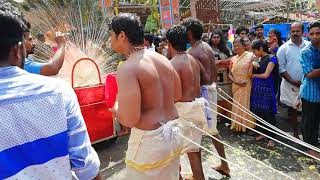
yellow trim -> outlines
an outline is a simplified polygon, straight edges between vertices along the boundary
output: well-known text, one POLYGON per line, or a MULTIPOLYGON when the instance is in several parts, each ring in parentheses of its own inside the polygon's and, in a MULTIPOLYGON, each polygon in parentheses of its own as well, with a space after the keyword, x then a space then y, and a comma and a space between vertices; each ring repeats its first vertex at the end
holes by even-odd
POLYGON ((136 170, 141 172, 158 168, 162 167, 166 165, 176 157, 177 157, 183 154, 182 149, 182 147, 171 154, 167 157, 163 159, 153 163, 141 164, 136 163, 131 160, 127 160, 127 158, 125 161, 127 165, 128 166, 136 170))

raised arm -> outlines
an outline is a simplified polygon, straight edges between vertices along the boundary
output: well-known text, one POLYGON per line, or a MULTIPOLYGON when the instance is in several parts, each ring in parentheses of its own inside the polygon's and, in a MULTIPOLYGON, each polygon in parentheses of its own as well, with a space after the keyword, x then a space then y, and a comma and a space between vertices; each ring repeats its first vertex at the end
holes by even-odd
POLYGON ((286 68, 287 61, 285 53, 285 45, 284 45, 280 47, 277 53, 277 57, 279 64, 279 71, 281 75, 286 81, 295 86, 298 87, 301 85, 301 81, 297 81, 291 78, 291 77, 287 71, 286 68))
POLYGON ((43 64, 41 68, 40 74, 43 75, 48 76, 52 76, 58 74, 63 64, 65 56, 65 46, 66 42, 63 36, 58 36, 56 39, 56 41, 58 45, 59 49, 58 50, 54 55, 51 62, 43 64))

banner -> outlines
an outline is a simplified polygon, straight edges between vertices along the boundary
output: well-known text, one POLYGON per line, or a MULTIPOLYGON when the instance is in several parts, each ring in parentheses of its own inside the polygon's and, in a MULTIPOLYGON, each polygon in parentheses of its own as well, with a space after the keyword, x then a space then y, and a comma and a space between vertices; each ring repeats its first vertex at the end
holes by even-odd
POLYGON ((171 0, 172 2, 172 8, 173 20, 173 24, 179 24, 180 22, 179 6, 179 0, 171 0))
POLYGON ((108 16, 106 15, 111 16, 112 14, 112 0, 100 0, 98 4, 99 7, 101 8, 103 16, 108 16))
POLYGON ((160 9, 161 25, 162 29, 166 29, 170 28, 173 24, 173 18, 172 5, 171 7, 172 3, 171 0, 158 0, 160 1, 159 5, 160 3, 160 9))

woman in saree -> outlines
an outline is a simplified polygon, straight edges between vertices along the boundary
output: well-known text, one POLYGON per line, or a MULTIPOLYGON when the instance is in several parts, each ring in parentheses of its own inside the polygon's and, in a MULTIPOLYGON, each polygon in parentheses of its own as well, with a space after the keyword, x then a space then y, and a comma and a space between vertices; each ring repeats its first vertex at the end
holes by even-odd
POLYGON ((254 128, 255 124, 249 122, 237 116, 238 115, 253 122, 253 118, 242 110, 243 109, 236 104, 239 103, 245 108, 249 110, 250 108, 250 96, 252 81, 251 83, 252 69, 252 62, 254 58, 253 53, 246 51, 245 48, 246 43, 245 43, 244 39, 236 38, 234 41, 234 50, 237 55, 232 58, 231 69, 229 76, 232 81, 233 81, 232 86, 232 92, 234 101, 232 107, 232 112, 236 114, 237 115, 232 114, 231 118, 240 123, 232 122, 231 129, 237 132, 246 132, 246 127, 241 125, 245 125, 254 128))

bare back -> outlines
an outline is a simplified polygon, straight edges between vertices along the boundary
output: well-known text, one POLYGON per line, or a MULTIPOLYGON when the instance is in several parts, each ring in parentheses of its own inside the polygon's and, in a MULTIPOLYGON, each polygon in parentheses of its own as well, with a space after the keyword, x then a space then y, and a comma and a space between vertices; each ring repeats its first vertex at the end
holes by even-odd
POLYGON ((189 54, 190 54, 197 59, 201 63, 204 68, 206 75, 207 76, 201 76, 201 79, 200 84, 203 85, 210 85, 214 82, 216 81, 216 70, 214 53, 212 49, 208 44, 204 42, 200 42, 199 44, 194 47, 191 48, 189 52, 189 54), (206 77, 208 78, 203 78, 206 77))
POLYGON ((192 56, 188 54, 182 54, 174 57, 171 61, 171 63, 179 75, 181 81, 182 91, 182 96, 179 102, 188 102, 192 101, 196 98, 200 97, 200 66, 198 61, 192 56))
MULTIPOLYGON (((120 66, 125 66, 121 72, 126 73, 127 81, 123 81, 119 83, 123 91, 121 93, 119 87, 119 97, 120 93, 124 96, 130 96, 124 93, 130 93, 131 99, 135 99, 131 105, 126 107, 129 110, 123 112, 131 112, 131 109, 137 109, 131 113, 135 114, 139 113, 140 115, 135 118, 136 122, 129 126, 145 130, 151 130, 156 129, 161 126, 160 122, 166 123, 165 122, 178 118, 178 114, 174 104, 176 98, 181 90, 181 86, 179 76, 167 58, 155 52, 144 51, 143 53, 135 53, 125 64, 120 66), (135 80, 138 83, 132 95, 130 92, 130 87, 124 83, 132 84, 135 80), (141 107, 134 107, 139 106, 141 107)), ((129 115, 123 121, 130 121, 134 117, 129 115)), ((122 104, 127 103, 124 99, 122 104)), ((119 109, 121 108, 119 101, 119 109)))

